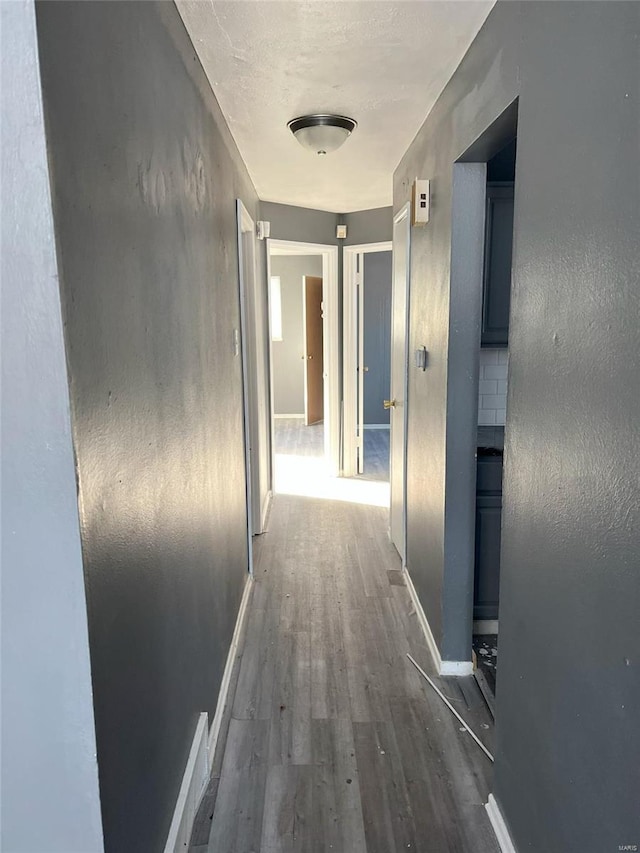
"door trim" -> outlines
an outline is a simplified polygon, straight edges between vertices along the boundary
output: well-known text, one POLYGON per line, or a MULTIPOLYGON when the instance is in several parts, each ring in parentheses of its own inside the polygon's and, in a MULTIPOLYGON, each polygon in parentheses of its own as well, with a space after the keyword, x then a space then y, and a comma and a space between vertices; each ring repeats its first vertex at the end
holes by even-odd
POLYGON ((255 223, 242 201, 236 200, 240 304, 240 322, 243 388, 243 407, 247 490, 248 534, 250 571, 253 571, 251 536, 263 532, 272 492, 270 455, 271 433, 268 399, 269 390, 267 386, 268 361, 268 350, 265 335, 267 303, 258 274, 258 255, 255 223), (245 274, 244 243, 247 238, 251 241, 249 280, 245 274), (263 460, 266 453, 266 477, 262 477, 263 460), (255 446, 253 465, 251 457, 252 441, 255 446))
MULTIPOLYGON (((410 314, 411 254, 411 236, 410 213, 411 205, 408 201, 393 218, 394 227, 406 220, 407 235, 406 282, 405 325, 404 369, 403 406, 403 440, 404 450, 402 463, 403 467, 402 474, 403 491, 402 502, 403 552, 401 556, 403 569, 407 567, 408 541, 407 532, 407 467, 408 433, 409 358, 410 314)), ((390 449, 390 484, 392 480, 393 454, 390 449)), ((393 340, 392 343, 392 356, 391 375, 393 378, 393 340)), ((390 526, 391 520, 392 501, 390 499, 390 526)), ((390 448, 394 445, 391 434, 390 439, 390 448)), ((392 276, 395 285, 395 269, 392 276)), ((393 416, 391 422, 391 431, 393 428, 393 416)), ((391 530, 388 531, 391 539, 391 530)))
MULTIPOLYGON (((338 247, 324 244, 290 241, 271 238, 267 240, 268 276, 271 276, 271 255, 297 256, 320 255, 322 259, 323 299, 323 335, 324 343, 323 366, 324 390, 324 453, 329 475, 336 477, 342 474, 340 446, 341 408, 340 402, 338 294, 338 247)), ((271 424, 274 420, 273 394, 271 394, 271 424)), ((271 352, 270 307, 269 305, 269 347, 271 352)), ((272 459, 276 450, 272 445, 272 459)), ((271 373, 271 387, 273 387, 273 377, 271 373)), ((274 471, 275 458, 271 466, 274 471)))
POLYGON ((247 515, 248 570, 251 577, 254 573, 252 546, 253 515, 252 472, 250 452, 249 420, 250 416, 249 393, 248 388, 249 380, 247 344, 247 313, 242 238, 243 226, 250 217, 239 198, 236 203, 237 221, 237 248, 239 283, 240 320, 240 347, 243 390, 243 418, 245 469, 245 484, 247 515))
POLYGON ((356 306, 356 289, 359 281, 363 281, 363 269, 357 272, 357 257, 372 252, 392 251, 392 241, 377 242, 343 247, 343 398, 344 403, 343 422, 343 471, 345 478, 357 475, 357 408, 358 404, 357 393, 357 370, 358 360, 356 326, 358 320, 356 306))

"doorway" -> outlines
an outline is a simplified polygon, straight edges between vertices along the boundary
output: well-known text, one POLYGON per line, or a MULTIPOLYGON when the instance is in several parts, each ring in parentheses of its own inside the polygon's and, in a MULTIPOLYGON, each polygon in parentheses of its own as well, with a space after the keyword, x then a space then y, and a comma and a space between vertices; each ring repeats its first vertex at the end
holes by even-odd
POLYGON ((473 382, 466 387, 467 400, 463 410, 470 421, 455 428, 462 434, 465 430, 476 439, 469 446, 468 467, 474 472, 468 498, 475 511, 468 518, 469 529, 463 533, 470 546, 473 605, 471 631, 475 674, 492 713, 498 676, 499 600, 500 581, 503 461, 507 424, 509 345, 517 138, 517 102, 513 103, 463 156, 462 162, 454 165, 453 223, 467 217, 468 232, 460 225, 459 242, 452 246, 452 270, 456 270, 462 256, 477 250, 478 256, 475 273, 467 278, 473 293, 467 293, 470 337, 464 348, 473 382))
POLYGON ((358 476, 385 481, 389 481, 390 413, 384 402, 390 398, 391 322, 392 288, 392 242, 346 246, 343 251, 343 369, 344 437, 343 468, 345 476, 358 476))
POLYGON ((274 444, 273 462, 275 490, 290 492, 302 486, 293 480, 304 480, 310 476, 335 477, 340 473, 340 413, 338 373, 337 296, 338 286, 337 247, 318 244, 268 240, 269 318, 271 363, 272 417, 274 444))

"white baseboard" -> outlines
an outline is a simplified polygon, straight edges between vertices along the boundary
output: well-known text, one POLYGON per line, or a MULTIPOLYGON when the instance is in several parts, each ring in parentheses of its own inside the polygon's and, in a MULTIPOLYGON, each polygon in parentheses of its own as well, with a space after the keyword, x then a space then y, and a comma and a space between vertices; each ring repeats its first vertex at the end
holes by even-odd
POLYGON ((511 839, 510 834, 503 816, 498 804, 493 795, 489 794, 488 801, 485 807, 491 824, 499 844, 501 853, 516 853, 516 849, 511 839))
POLYGON ((287 414, 274 414, 274 419, 304 419, 305 416, 304 413, 300 414, 299 413, 287 414))
POLYGON ((472 661, 443 661, 441 656, 424 610, 418 596, 407 568, 403 568, 408 590, 416 611, 420 625, 437 671, 442 676, 467 676, 473 674, 473 665, 472 661))
POLYGON ((390 424, 365 424, 363 429, 382 430, 390 430, 390 424))
POLYGON ((227 700, 232 670, 250 595, 252 579, 248 575, 242 597, 220 689, 214 718, 210 732, 208 728, 208 716, 205 711, 200 714, 165 846, 164 853, 183 853, 188 849, 196 813, 209 779, 224 710, 227 700))
POLYGON ((473 661, 441 661, 440 676, 452 676, 459 677, 473 675, 473 661))
POLYGON ((499 620, 474 620, 473 625, 473 634, 499 634, 499 620))
POLYGON ((248 574, 240 605, 233 635, 226 662, 218 698, 216 710, 209 735, 208 744, 209 761, 212 765, 224 711, 227 700, 232 671, 245 618, 252 585, 252 578, 248 574))
POLYGON ((403 569, 410 596, 415 607, 418 620, 437 671, 440 672, 442 664, 440 653, 434 638, 424 610, 420 601, 407 568, 403 569))
POLYGON ((195 818, 200 801, 209 779, 210 773, 210 766, 208 744, 208 716, 206 712, 202 712, 199 717, 196 729, 175 808, 166 843, 163 853, 183 853, 188 849, 195 818))
POLYGON ((269 490, 265 498, 265 499, 262 511, 262 523, 261 527, 263 532, 265 531, 266 525, 270 510, 273 497, 273 493, 272 490, 269 490))

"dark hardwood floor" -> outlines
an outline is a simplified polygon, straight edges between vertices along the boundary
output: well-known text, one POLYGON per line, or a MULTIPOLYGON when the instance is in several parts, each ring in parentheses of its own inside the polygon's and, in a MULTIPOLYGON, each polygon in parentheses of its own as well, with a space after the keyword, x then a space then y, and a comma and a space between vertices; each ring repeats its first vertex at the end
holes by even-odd
MULTIPOLYGON (((491 763, 405 657, 409 651, 432 676, 433 666, 394 550, 387 538, 388 510, 377 506, 283 494, 275 496, 266 534, 255 539, 255 580, 211 782, 195 824, 190 853, 297 853, 321 851, 340 853, 383 853, 412 850, 422 853, 497 853, 498 848, 484 808, 491 785, 491 763)), ((474 678, 436 679, 445 694, 491 750, 494 725, 474 678)), ((287 442, 303 453, 310 439, 291 428, 287 442)))

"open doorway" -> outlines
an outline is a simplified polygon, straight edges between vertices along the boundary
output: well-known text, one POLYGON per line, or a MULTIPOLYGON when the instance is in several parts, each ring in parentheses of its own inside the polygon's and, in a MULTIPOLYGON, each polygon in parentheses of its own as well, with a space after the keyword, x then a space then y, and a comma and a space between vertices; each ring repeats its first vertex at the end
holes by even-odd
POLYGON ((271 319, 271 345, 273 372, 274 438, 276 450, 276 478, 283 454, 301 454, 322 460, 324 452, 324 407, 322 285, 322 259, 321 255, 285 256, 274 255, 271 259, 270 291, 271 319))
POLYGON ((476 500, 474 587, 474 615, 473 646, 477 662, 476 671, 484 682, 491 696, 495 695, 498 655, 500 569, 503 457, 508 379, 508 350, 511 283, 516 147, 516 136, 487 162, 483 291, 478 408, 478 434, 476 500))
POLYGON ((345 476, 362 476, 368 479, 389 481, 390 426, 390 413, 388 403, 390 396, 392 287, 392 242, 347 246, 343 249, 344 292, 343 327, 344 468, 345 476))
POLYGON ((269 294, 272 408, 274 447, 274 482, 276 491, 298 493, 309 480, 337 476, 339 471, 340 416, 337 345, 337 246, 270 240, 268 244, 269 262, 269 294))
MULTIPOLYGON (((471 404, 467 410, 474 415, 475 441, 475 493, 473 497, 475 512, 472 518, 473 558, 473 612, 472 641, 476 676, 492 713, 498 674, 498 656, 503 463, 507 417, 509 342, 517 137, 517 101, 489 128, 463 158, 466 166, 476 170, 474 192, 483 194, 479 204, 471 206, 479 213, 476 227, 482 234, 482 255, 475 283, 477 314, 472 324, 476 352, 469 351, 478 385, 469 392, 477 394, 477 406, 471 404)), ((463 201, 469 210, 468 198, 463 201)))

